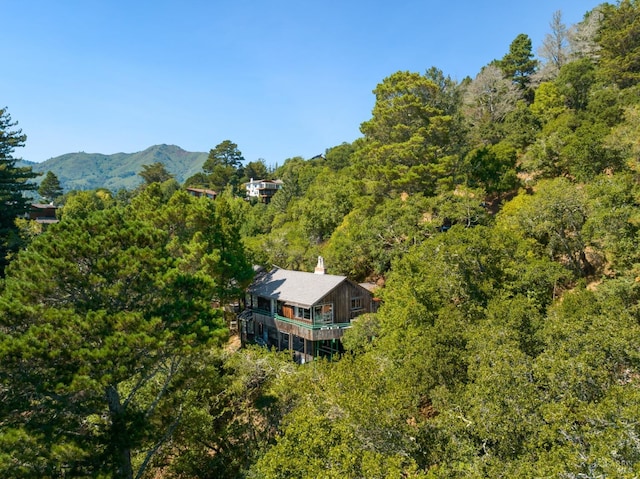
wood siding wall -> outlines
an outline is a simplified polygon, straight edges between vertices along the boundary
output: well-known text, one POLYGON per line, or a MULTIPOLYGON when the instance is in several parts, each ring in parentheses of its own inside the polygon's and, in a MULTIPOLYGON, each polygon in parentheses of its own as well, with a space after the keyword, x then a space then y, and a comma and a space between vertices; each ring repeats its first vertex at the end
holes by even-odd
POLYGON ((370 292, 358 285, 349 281, 346 281, 342 283, 330 293, 322 298, 317 304, 333 303, 334 323, 348 323, 356 316, 360 314, 372 312, 372 295, 370 292), (351 311, 351 299, 358 297, 362 299, 362 309, 357 311, 351 311))

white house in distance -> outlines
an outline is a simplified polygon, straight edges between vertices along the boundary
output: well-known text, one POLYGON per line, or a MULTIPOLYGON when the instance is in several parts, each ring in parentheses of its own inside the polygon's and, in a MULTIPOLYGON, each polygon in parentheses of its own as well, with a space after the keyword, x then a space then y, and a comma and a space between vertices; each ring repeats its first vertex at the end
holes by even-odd
POLYGON ((246 195, 247 199, 256 198, 261 202, 265 203, 269 203, 274 194, 280 189, 282 188, 283 184, 282 180, 254 180, 252 177, 249 182, 245 183, 246 195))

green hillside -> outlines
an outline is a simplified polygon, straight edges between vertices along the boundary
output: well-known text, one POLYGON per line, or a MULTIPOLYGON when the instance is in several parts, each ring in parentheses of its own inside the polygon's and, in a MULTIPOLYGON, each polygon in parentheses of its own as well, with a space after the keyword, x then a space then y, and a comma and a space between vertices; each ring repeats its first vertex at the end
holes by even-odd
MULTIPOLYGON (((437 69, 393 72, 376 86, 372 116, 361 123, 362 136, 311 159, 291 158, 270 173, 283 185, 268 203, 249 201, 227 189, 212 202, 158 182, 117 196, 85 191, 67 195, 58 223, 43 228, 22 218, 0 231, 0 245, 10 252, 0 290, 0 478, 75 477, 190 479, 364 478, 369 479, 583 479, 640 478, 640 1, 621 0, 617 6, 604 3, 575 26, 564 26, 555 15, 546 58, 535 59, 530 37, 519 33, 503 56, 482 68, 475 77, 458 82, 437 69), (248 289, 256 265, 312 272, 320 256, 327 272, 372 287, 378 310, 365 314, 366 293, 338 308, 339 293, 301 283, 293 288, 318 300, 261 294, 263 281, 248 289), (235 317, 222 305, 244 303, 248 310, 235 317), (326 339, 329 330, 345 332, 341 339, 326 339)), ((214 148, 198 179, 233 187, 267 166, 240 162, 236 144, 226 140, 214 148)), ((159 146, 138 154, 65 160, 66 167, 97 173, 126 163, 134 181, 142 165, 164 160, 175 147, 159 146)), ((15 170, 10 154, 22 134, 9 131, 3 146, 0 116, 0 182, 0 219, 8 217, 27 172, 15 170), (1 194, 7 184, 14 196, 1 194)))
POLYGON ((142 170, 142 166, 160 162, 181 182, 201 170, 202 165, 207 157, 207 153, 201 152, 188 152, 175 145, 163 145, 151 146, 143 151, 134 153, 117 153, 109 155, 97 153, 71 153, 52 158, 41 163, 29 163, 33 170, 39 172, 53 171, 59 179, 65 191, 76 190, 85 190, 103 187, 115 192, 122 188, 132 189, 142 182, 142 178, 137 174, 142 170))

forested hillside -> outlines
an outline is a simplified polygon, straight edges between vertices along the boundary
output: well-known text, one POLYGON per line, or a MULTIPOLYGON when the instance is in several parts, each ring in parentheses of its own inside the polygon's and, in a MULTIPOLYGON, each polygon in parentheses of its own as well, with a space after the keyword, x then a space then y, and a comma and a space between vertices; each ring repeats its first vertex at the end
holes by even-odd
POLYGON ((143 181, 137 174, 143 165, 161 162, 166 168, 178 181, 182 182, 200 170, 207 157, 207 153, 197 152, 188 152, 174 145, 155 145, 140 152, 132 153, 118 153, 109 155, 96 153, 87 153, 83 152, 71 153, 49 159, 41 163, 24 163, 32 166, 33 170, 42 173, 52 171, 59 179, 64 190, 89 190, 99 188, 106 188, 115 192, 121 189, 134 189, 143 181))
POLYGON ((392 73, 377 85, 372 116, 361 123, 361 139, 328 148, 323 157, 291 158, 273 172, 258 162, 241 166, 238 146, 228 141, 216 147, 190 183, 210 188, 226 178, 228 188, 214 201, 187 195, 177 180, 147 181, 135 193, 115 195, 101 189, 67 196, 60 222, 39 235, 23 223, 17 232, 27 246, 11 258, 0 293, 0 475, 10 477, 279 478, 636 478, 640 471, 640 2, 625 0, 589 11, 579 25, 564 25, 560 11, 551 19, 549 35, 535 49, 525 32, 516 37, 502 56, 459 83, 437 68, 392 73), (344 336, 345 356, 297 366, 288 355, 253 346, 231 348, 222 310, 210 307, 240 298, 256 264, 311 271, 320 254, 330 273, 375 283, 382 305, 377 313, 359 317, 344 336), (285 182, 269 204, 244 200, 237 187, 249 169, 285 182))

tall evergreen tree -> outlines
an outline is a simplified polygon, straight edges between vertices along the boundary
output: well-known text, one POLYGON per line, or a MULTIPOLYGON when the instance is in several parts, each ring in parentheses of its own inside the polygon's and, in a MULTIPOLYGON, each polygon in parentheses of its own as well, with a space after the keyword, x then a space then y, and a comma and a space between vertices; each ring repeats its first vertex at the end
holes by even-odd
POLYGON ((253 268, 247 260, 243 245, 240 238, 240 225, 234 215, 228 198, 223 195, 215 201, 215 216, 209 230, 211 244, 219 254, 218 260, 212 268, 211 273, 216 280, 215 299, 219 300, 223 305, 229 302, 241 298, 245 289, 254 276, 253 268))
POLYGON ((203 170, 208 176, 208 180, 209 186, 217 191, 221 191, 225 189, 227 185, 231 184, 235 190, 238 186, 239 182, 243 175, 243 166, 244 158, 237 145, 229 140, 225 140, 214 148, 210 150, 208 157, 203 166, 203 170))
POLYGON ((441 87, 428 77, 415 73, 399 71, 386 78, 374 90, 376 100, 371 119, 361 124, 361 130, 365 136, 364 147, 357 153, 356 162, 359 169, 364 170, 364 176, 369 188, 378 195, 420 192, 432 193, 452 152, 450 137, 453 120, 443 109, 447 107, 446 94, 442 92, 441 87))
POLYGON ((531 79, 531 75, 536 71, 538 63, 533 57, 531 40, 529 36, 525 34, 519 34, 513 41, 510 46, 509 52, 500 60, 496 62, 499 67, 503 72, 505 76, 513 81, 528 98, 531 79))
POLYGON ((52 172, 48 171, 45 177, 41 183, 38 189, 38 194, 47 201, 52 202, 58 197, 63 194, 63 189, 57 176, 52 172))
POLYGON ((28 212, 31 199, 27 196, 28 192, 35 190, 36 185, 28 182, 37 176, 30 167, 16 167, 16 160, 12 155, 15 148, 24 146, 26 138, 21 129, 14 129, 18 122, 13 122, 6 108, 0 108, 0 277, 4 276, 4 270, 8 262, 8 256, 19 248, 20 241, 14 220, 28 212))
POLYGON ((213 168, 217 165, 230 166, 236 169, 240 168, 244 159, 237 145, 229 140, 225 140, 209 151, 208 157, 203 166, 203 170, 207 173, 213 173, 213 168))

